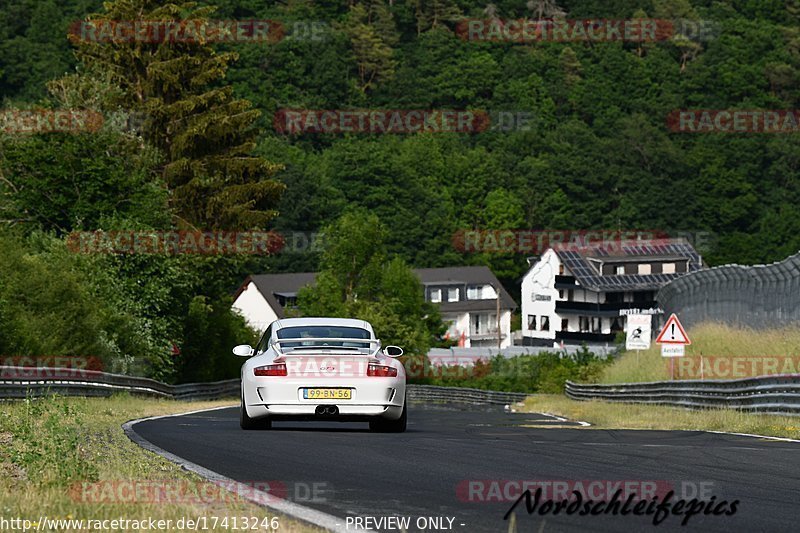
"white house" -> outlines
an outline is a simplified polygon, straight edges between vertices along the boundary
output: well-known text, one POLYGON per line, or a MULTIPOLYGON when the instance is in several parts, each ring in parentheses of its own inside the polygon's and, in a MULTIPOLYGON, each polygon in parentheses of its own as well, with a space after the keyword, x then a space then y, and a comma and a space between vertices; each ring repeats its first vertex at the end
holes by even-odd
MULTIPOLYGON (((487 266, 469 266, 467 267, 427 268, 413 270, 423 285, 427 301, 437 304, 445 322, 449 324, 447 336, 463 347, 497 347, 506 348, 512 344, 511 331, 511 314, 517 305, 487 266), (498 305, 500 310, 499 329, 497 315, 498 305)), ((296 303, 297 292, 304 286, 313 285, 316 273, 290 273, 290 274, 249 275, 235 293, 233 306, 251 326, 260 331, 264 329, 275 319, 285 317, 285 309, 293 307, 296 303)))
POLYGON ((523 346, 556 346, 563 342, 567 344, 593 344, 613 342, 618 332, 624 331, 627 314, 663 314, 654 298, 660 287, 686 273, 703 268, 702 258, 686 240, 633 241, 609 248, 599 247, 560 249, 549 249, 539 257, 529 259, 530 268, 523 278, 521 292, 523 346))
POLYGON ((294 307, 298 290, 307 285, 313 285, 316 273, 283 273, 281 274, 255 275, 248 276, 236 292, 232 307, 244 317, 248 324, 259 332, 265 330, 268 325, 278 318, 285 318, 284 307, 294 307))

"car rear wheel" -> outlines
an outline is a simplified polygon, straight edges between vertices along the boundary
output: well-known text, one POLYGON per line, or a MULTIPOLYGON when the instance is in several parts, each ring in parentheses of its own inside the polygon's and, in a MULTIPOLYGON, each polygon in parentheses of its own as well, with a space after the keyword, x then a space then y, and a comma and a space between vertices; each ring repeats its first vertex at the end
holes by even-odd
POLYGON ((244 430, 250 430, 271 429, 271 420, 267 419, 254 419, 248 416, 245 407, 243 394, 240 401, 240 427, 244 430))
POLYGON ((404 403, 401 417, 396 420, 386 420, 381 418, 370 421, 370 430, 374 432, 391 433, 398 433, 405 432, 407 427, 407 403, 404 398, 404 403))

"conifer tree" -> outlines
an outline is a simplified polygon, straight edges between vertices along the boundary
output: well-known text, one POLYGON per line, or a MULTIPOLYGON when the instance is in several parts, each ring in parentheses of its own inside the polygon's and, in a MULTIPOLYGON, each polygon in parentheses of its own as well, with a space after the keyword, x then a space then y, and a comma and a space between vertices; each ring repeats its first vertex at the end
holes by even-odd
POLYGON ((396 65, 392 49, 389 42, 396 42, 397 37, 390 14, 383 4, 373 1, 372 12, 360 4, 352 7, 344 24, 343 29, 350 39, 359 74, 359 90, 366 93, 380 83, 392 79, 395 73, 396 65), (374 21, 370 24, 370 17, 374 17, 374 21))
POLYGON ((225 229, 261 228, 278 213, 274 210, 284 186, 272 178, 281 166, 252 155, 258 133, 255 123, 260 114, 248 101, 234 97, 232 87, 224 83, 228 65, 238 57, 232 52, 218 53, 207 40, 208 32, 185 33, 181 40, 117 38, 93 38, 103 33, 105 21, 193 21, 195 29, 208 23, 216 8, 196 7, 194 3, 167 4, 154 0, 116 0, 104 4, 105 12, 87 17, 97 31, 77 39, 72 35, 82 67, 78 74, 59 81, 63 84, 80 86, 82 76, 104 79, 121 90, 104 102, 105 111, 121 108, 144 117, 140 132, 144 141, 162 151, 164 162, 161 173, 170 194, 171 205, 180 225, 186 227, 225 229))

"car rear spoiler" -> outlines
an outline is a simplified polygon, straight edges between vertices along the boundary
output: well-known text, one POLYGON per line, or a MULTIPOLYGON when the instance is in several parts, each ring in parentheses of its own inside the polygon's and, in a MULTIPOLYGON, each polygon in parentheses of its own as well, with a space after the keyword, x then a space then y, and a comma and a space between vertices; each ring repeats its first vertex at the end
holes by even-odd
MULTIPOLYGON (((272 346, 277 355, 275 361, 281 360, 288 354, 281 348, 281 344, 292 343, 306 343, 311 342, 316 344, 293 347, 295 349, 312 349, 316 348, 335 349, 347 348, 358 349, 360 347, 352 346, 331 346, 323 343, 338 342, 343 342, 365 344, 369 345, 370 352, 369 356, 374 359, 381 348, 381 341, 377 339, 334 338, 330 337, 324 337, 320 338, 294 338, 280 339, 273 341, 272 346), (373 344, 376 347, 372 349, 373 344)), ((322 355, 330 355, 328 354, 319 354, 322 355)))

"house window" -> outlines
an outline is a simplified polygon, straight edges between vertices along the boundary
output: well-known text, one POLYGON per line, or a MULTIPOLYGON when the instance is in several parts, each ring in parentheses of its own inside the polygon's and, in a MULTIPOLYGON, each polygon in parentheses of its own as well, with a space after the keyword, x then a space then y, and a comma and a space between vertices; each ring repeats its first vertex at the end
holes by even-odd
POLYGON ((584 317, 582 316, 580 317, 579 318, 579 326, 580 332, 588 333, 589 331, 589 321, 588 317, 584 317))
POLYGON ((599 317, 592 317, 591 322, 591 329, 592 333, 601 333, 601 318, 599 317))
POLYGON ((676 272, 676 267, 675 263, 664 263, 662 266, 662 273, 667 274, 672 274, 676 272))
POLYGON ((615 274, 618 275, 624 275, 625 273, 625 269, 624 265, 617 265, 615 268, 615 274))
POLYGON ((541 316, 540 317, 540 330, 543 331, 548 331, 550 330, 549 323, 549 316, 543 315, 541 316))
POLYGON ((564 290, 562 289, 558 291, 559 297, 559 299, 563 300, 564 298, 564 290))
POLYGON ((562 318, 561 323, 561 331, 568 331, 569 325, 569 319, 565 318, 562 318))
POLYGON ((449 288, 448 291, 448 301, 450 302, 454 302, 459 301, 459 290, 456 286, 456 288, 449 288))
POLYGON ((534 315, 528 315, 528 320, 527 325, 528 323, 527 329, 530 330, 536 330, 536 316, 534 315))
POLYGON ((493 313, 491 314, 479 314, 471 315, 471 335, 483 335, 492 334, 497 332, 497 315, 493 313))
POLYGON ((436 288, 438 289, 431 289, 430 294, 430 301, 434 303, 438 303, 441 302, 442 297, 442 293, 441 289, 436 288))
POLYGON ((638 267, 638 274, 643 275, 647 275, 651 274, 651 266, 648 262, 643 264, 639 264, 638 267))
POLYGON ((477 300, 482 299, 482 286, 470 286, 467 290, 467 300, 477 300))

